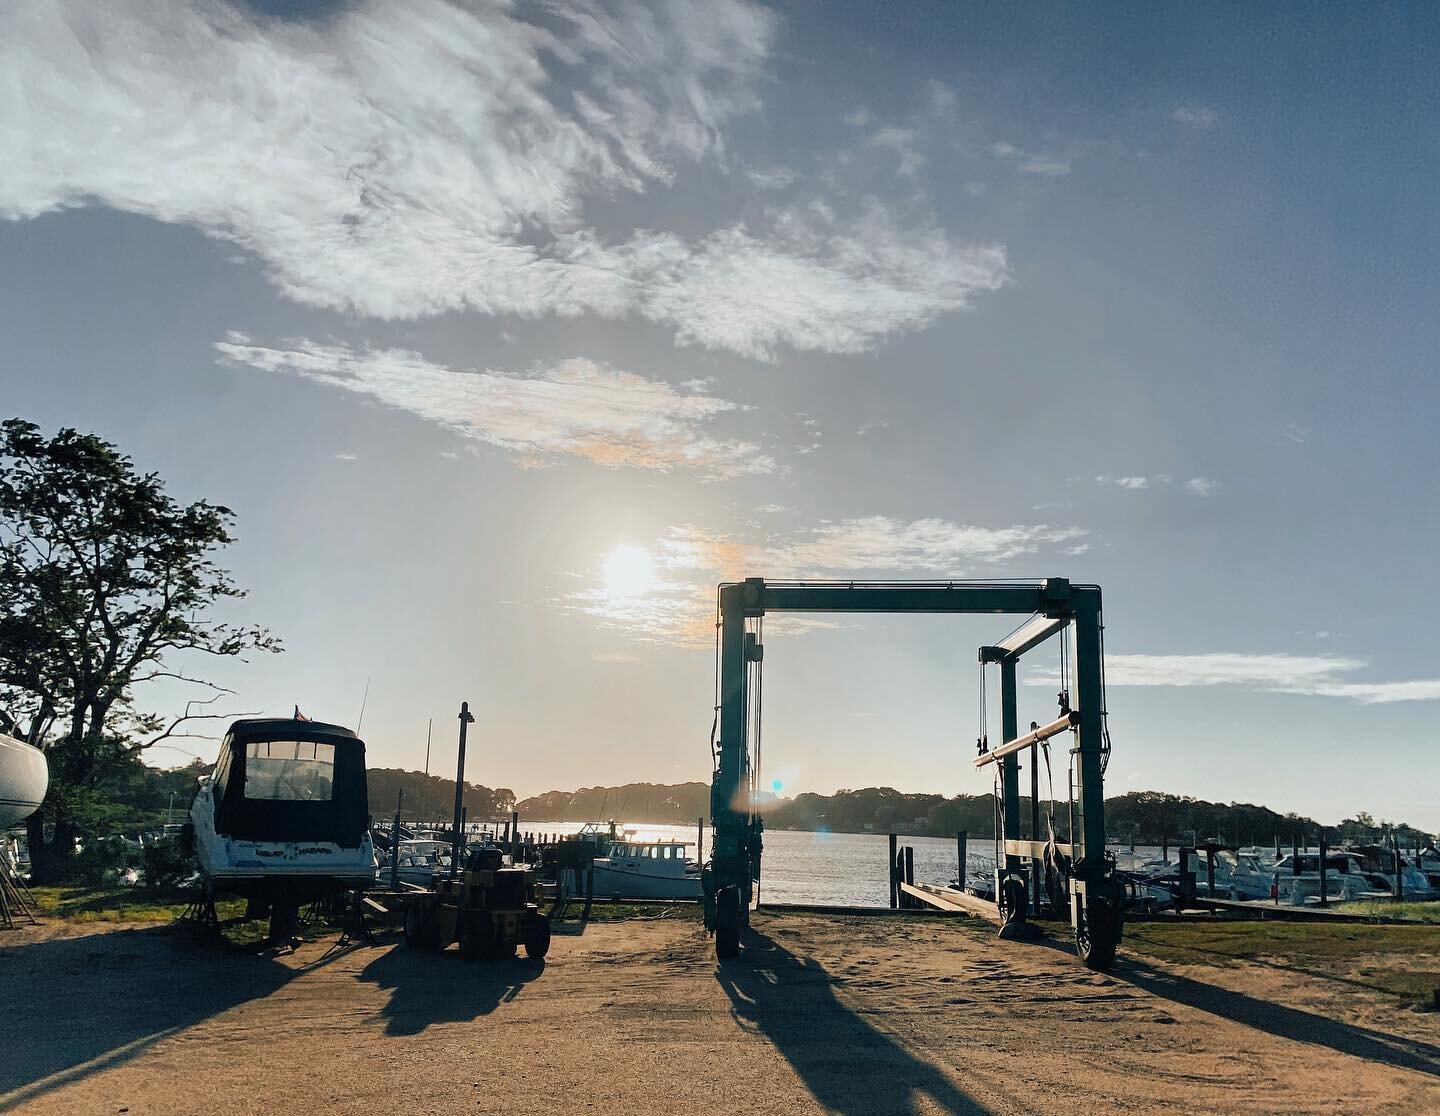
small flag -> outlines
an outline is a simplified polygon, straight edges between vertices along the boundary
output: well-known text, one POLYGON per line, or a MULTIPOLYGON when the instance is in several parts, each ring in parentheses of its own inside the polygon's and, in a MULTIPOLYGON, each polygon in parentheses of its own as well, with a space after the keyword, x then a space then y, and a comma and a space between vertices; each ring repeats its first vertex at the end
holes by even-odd
POLYGON ((293 719, 297 721, 303 721, 308 722, 312 719, 302 713, 297 704, 294 708, 294 714, 293 719))

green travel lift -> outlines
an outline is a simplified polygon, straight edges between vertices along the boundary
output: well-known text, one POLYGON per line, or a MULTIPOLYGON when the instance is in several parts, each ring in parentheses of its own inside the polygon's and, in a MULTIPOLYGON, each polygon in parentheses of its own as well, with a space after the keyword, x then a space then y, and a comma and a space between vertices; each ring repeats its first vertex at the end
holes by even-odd
POLYGON ((762 618, 773 612, 1013 614, 1031 617, 1001 642, 980 648, 980 662, 1000 668, 1002 743, 991 750, 982 732, 976 767, 999 763, 1001 842, 1005 864, 997 872, 997 899, 1008 924, 1022 924, 1028 903, 1027 879, 1038 882, 1049 867, 1051 894, 1066 894, 1080 958, 1091 969, 1109 969, 1121 936, 1124 894, 1105 849, 1103 774, 1110 753, 1105 721, 1101 590, 1095 585, 1074 585, 1062 577, 1038 581, 856 582, 779 581, 752 578, 718 586, 718 736, 711 796, 714 844, 703 873, 706 929, 714 934, 719 959, 736 957, 760 872, 763 837, 751 752, 759 739, 762 618), (1073 733, 1070 844, 1021 839, 1019 752, 1031 750, 1033 767, 1039 745, 1065 732, 1073 733), (1060 718, 1021 735, 1017 716, 1017 669, 1021 656, 1057 634, 1072 640, 1074 703, 1062 692, 1060 718), (1054 890, 1056 874, 1068 876, 1068 888, 1054 890))

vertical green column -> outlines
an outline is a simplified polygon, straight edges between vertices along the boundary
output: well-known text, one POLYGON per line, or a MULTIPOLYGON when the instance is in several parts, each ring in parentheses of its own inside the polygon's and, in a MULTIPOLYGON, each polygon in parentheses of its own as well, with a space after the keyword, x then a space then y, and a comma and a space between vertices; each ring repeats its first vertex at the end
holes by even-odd
MULTIPOLYGON (((1015 840, 1020 838, 1019 754, 1012 754, 1001 759, 1001 780, 1003 840, 1015 840)), ((1000 660, 1002 712, 1001 719, 1001 744, 1006 743, 1018 737, 1017 689, 1017 663, 1015 658, 1008 655, 1000 660)), ((1006 854, 1005 867, 1008 872, 1020 869, 1021 858, 1006 854)))
POLYGON ((1098 588, 1076 592, 1074 600, 1075 676, 1075 699, 1072 703, 1079 713, 1078 750, 1075 788, 1075 831, 1072 835, 1075 877, 1083 881, 1098 879, 1103 873, 1105 840, 1104 797, 1102 767, 1103 743, 1103 702, 1101 636, 1101 598, 1098 588))
POLYGON ((721 591, 720 740, 718 769, 712 786, 713 860, 718 886, 736 885, 748 893, 749 873, 741 853, 745 843, 746 817, 737 807, 742 804, 747 752, 746 720, 745 609, 740 586, 728 586, 721 591))

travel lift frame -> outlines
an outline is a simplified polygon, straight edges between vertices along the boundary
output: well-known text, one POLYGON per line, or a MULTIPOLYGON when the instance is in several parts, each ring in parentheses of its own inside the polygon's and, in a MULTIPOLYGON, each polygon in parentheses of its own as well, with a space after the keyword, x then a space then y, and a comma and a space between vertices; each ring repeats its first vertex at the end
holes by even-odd
POLYGON ((997 896, 1008 923, 1022 922, 1028 901, 1023 873, 1025 860, 1037 875, 1044 870, 1047 842, 1021 839, 1018 753, 1069 730, 1075 734, 1070 844, 1057 844, 1051 851, 1069 859, 1070 917, 1081 961, 1094 970, 1109 969, 1121 935, 1124 894, 1105 851, 1103 776, 1108 750, 1104 703, 1101 590, 1095 585, 1073 585, 1062 577, 1034 582, 852 582, 748 580, 722 584, 718 590, 718 750, 711 794, 713 853, 703 872, 706 929, 715 934, 717 956, 723 960, 738 955, 740 930, 748 924, 753 887, 760 879, 762 828, 751 778, 749 666, 763 661, 758 629, 747 630, 747 621, 763 619, 767 612, 1020 614, 1033 616, 1002 642, 980 648, 980 662, 1000 666, 1003 744, 991 750, 982 735, 975 767, 1000 763, 1004 872, 997 871, 997 896), (1075 707, 1062 695, 1062 717, 1021 737, 1017 722, 1017 667, 1021 655, 1066 629, 1073 640, 1075 707))

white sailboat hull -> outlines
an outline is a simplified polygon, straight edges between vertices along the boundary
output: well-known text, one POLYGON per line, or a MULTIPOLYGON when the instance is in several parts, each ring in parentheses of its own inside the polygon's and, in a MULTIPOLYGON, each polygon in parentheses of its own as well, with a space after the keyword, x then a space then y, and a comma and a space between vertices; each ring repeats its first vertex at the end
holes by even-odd
POLYGON ((41 804, 48 788, 48 764, 43 752, 8 735, 0 734, 0 830, 28 818, 41 804))

